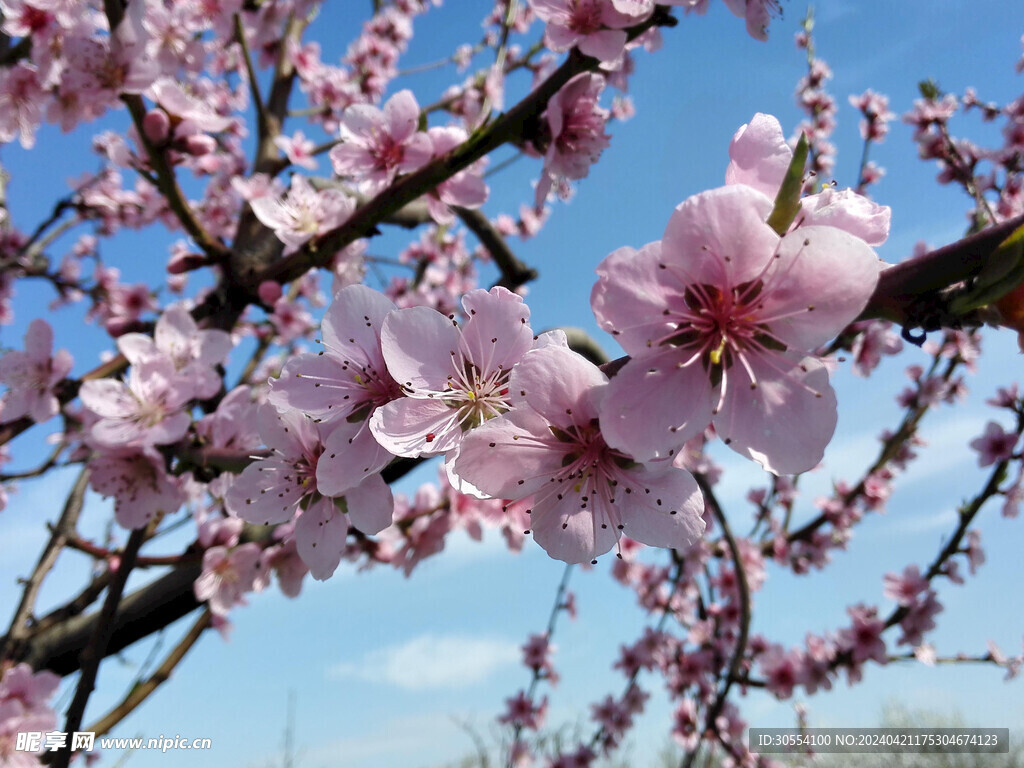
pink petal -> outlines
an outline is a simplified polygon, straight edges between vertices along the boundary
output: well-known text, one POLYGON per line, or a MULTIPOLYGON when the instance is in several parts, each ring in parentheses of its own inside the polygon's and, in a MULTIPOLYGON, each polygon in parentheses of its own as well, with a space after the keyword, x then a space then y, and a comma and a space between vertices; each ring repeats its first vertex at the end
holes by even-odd
POLYGON ((433 156, 433 147, 430 139, 427 134, 421 132, 413 135, 406 141, 403 147, 402 159, 397 166, 398 172, 408 173, 418 169, 431 160, 433 156))
MULTIPOLYGON (((372 169, 375 164, 373 157, 365 146, 354 143, 344 143, 331 148, 329 155, 333 169, 340 176, 347 176, 356 175, 372 169)), ((255 203, 265 198, 258 198, 249 202, 258 218, 272 228, 283 226, 286 221, 267 206, 264 207, 262 213, 256 210, 255 203), (280 222, 276 224, 272 222, 280 222)))
POLYGON ((771 200, 748 186, 728 186, 710 190, 688 198, 676 208, 669 220, 662 242, 662 263, 684 283, 699 283, 720 286, 735 286, 758 277, 779 241, 779 237, 765 222, 773 207, 771 200))
POLYGON ((681 352, 671 347, 655 356, 631 360, 611 380, 601 407, 600 423, 603 435, 609 445, 624 451, 641 462, 672 457, 683 443, 702 432, 711 423, 713 403, 709 376, 699 360, 682 368, 676 366, 681 352))
POLYGON ((695 543, 703 535, 705 523, 702 517, 704 501, 696 482, 689 472, 673 467, 666 469, 647 470, 639 469, 622 472, 618 480, 617 501, 624 502, 626 488, 632 489, 626 510, 621 515, 623 534, 637 541, 651 546, 680 549, 685 549, 695 543))
POLYGON ((674 324, 662 322, 662 311, 676 303, 683 304, 682 290, 671 290, 664 279, 666 270, 660 270, 658 265, 661 261, 661 242, 653 242, 638 250, 627 247, 620 248, 605 258, 597 268, 599 279, 591 292, 591 307, 602 329, 613 334, 618 342, 629 355, 638 356, 652 353, 649 342, 664 337, 676 328, 674 324))
POLYGON ((326 348, 337 351, 341 356, 376 368, 383 360, 380 351, 380 332, 385 317, 396 308, 393 302, 381 293, 363 285, 350 285, 339 291, 325 314, 322 326, 322 339, 326 348))
POLYGON ((152 338, 140 333, 125 333, 117 339, 117 347, 132 365, 138 364, 147 358, 159 354, 152 338))
POLYGON ((387 127, 387 131, 395 141, 402 143, 416 132, 418 125, 420 113, 418 104, 412 92, 406 89, 395 93, 385 104, 383 108, 383 114, 387 127))
POLYGON ((79 391, 79 396, 87 407, 103 418, 125 418, 136 412, 139 402, 122 382, 109 379, 83 381, 79 391))
POLYGON ((316 473, 317 491, 326 496, 339 496, 379 472, 390 462, 394 455, 379 444, 371 432, 367 421, 354 423, 341 421, 326 438, 322 455, 318 459, 316 473))
POLYGON ((509 371, 533 345, 533 333, 529 323, 530 312, 521 296, 499 286, 487 291, 480 289, 468 292, 463 299, 463 305, 469 317, 462 331, 461 344, 464 357, 473 363, 485 373, 493 372, 499 369, 509 371))
MULTIPOLYGON (((559 25, 558 23, 550 23, 545 27, 544 39, 544 43, 546 47, 555 52, 563 52, 573 47, 581 38, 581 36, 567 27, 559 25)), ((558 135, 557 131, 554 135, 558 135)), ((548 110, 550 115, 551 110, 548 110)))
POLYGON ((381 333, 381 347, 388 369, 399 384, 412 389, 440 391, 444 389, 449 378, 454 372, 452 360, 459 347, 461 334, 453 322, 432 308, 420 306, 394 312, 384 321, 381 333))
POLYGON ((778 339, 802 352, 811 350, 834 337, 860 314, 874 291, 878 281, 880 263, 871 248, 861 239, 833 227, 800 227, 785 236, 780 243, 776 263, 766 275, 762 302, 757 315, 778 339))
POLYGON ((491 420, 467 433, 463 438, 459 455, 454 464, 454 473, 493 498, 515 499, 524 498, 540 489, 550 482, 550 478, 561 470, 565 449, 557 444, 553 436, 549 440, 539 436, 551 435, 548 423, 528 409, 520 409, 491 420))
MULTIPOLYGON (((158 445, 166 445, 177 442, 186 434, 191 423, 191 418, 189 414, 182 412, 178 412, 165 417, 157 424, 147 429, 144 442, 158 445)), ((94 426, 94 436, 101 439, 96 432, 94 426)))
POLYGON ((363 401, 359 398, 360 388, 353 379, 357 371, 330 355, 302 354, 290 359, 283 368, 279 377, 270 380, 269 402, 282 411, 294 409, 325 421, 348 416, 356 405, 363 401))
POLYGON ((233 515, 257 525, 269 525, 283 523, 291 519, 301 498, 305 495, 307 489, 300 484, 292 462, 279 457, 271 457, 249 464, 232 484, 225 495, 225 506, 233 515))
POLYGON ((363 144, 371 142, 379 133, 390 132, 384 113, 378 108, 368 104, 355 104, 347 108, 342 116, 341 125, 353 137, 363 144))
POLYGON ((597 416, 595 399, 596 391, 605 385, 607 378, 597 367, 573 351, 556 345, 531 350, 513 371, 510 386, 512 402, 517 405, 528 405, 552 424, 563 427, 584 423, 597 416))
POLYGON ((750 122, 739 129, 734 136, 729 148, 730 162, 726 171, 725 180, 727 185, 746 185, 760 192, 771 200, 775 198, 792 158, 793 153, 786 142, 781 126, 775 117, 757 112, 750 122))
POLYGON ((305 509, 295 524, 294 534, 298 553, 309 569, 314 579, 322 581, 331 577, 339 565, 346 544, 349 527, 347 517, 336 506, 332 499, 322 498, 305 509))
POLYGON ((801 213, 798 219, 800 227, 818 225, 836 227, 864 240, 868 245, 877 246, 885 242, 889 234, 891 215, 891 209, 887 206, 880 206, 869 199, 849 189, 838 191, 828 188, 821 193, 803 198, 801 202, 801 213))
POLYGON ((257 410, 257 423, 260 436, 266 446, 290 459, 305 457, 318 443, 319 437, 315 424, 308 418, 298 411, 278 412, 272 405, 264 403, 257 410))
POLYGON ((836 397, 823 364, 813 358, 806 358, 785 377, 758 360, 751 361, 759 385, 752 390, 747 373, 739 365, 729 369, 726 396, 721 411, 713 421, 721 439, 735 451, 760 463, 764 469, 775 474, 795 474, 812 469, 821 461, 826 446, 832 437, 837 421, 836 397))
POLYGON ((443 453, 454 448, 463 434, 458 424, 458 411, 438 400, 403 397, 386 404, 377 409, 370 418, 370 429, 379 444, 395 455, 413 457, 443 453))
POLYGON ((553 494, 541 505, 534 505, 531 514, 531 527, 535 540, 553 558, 569 563, 586 563, 607 552, 613 547, 618 539, 618 531, 613 527, 600 528, 598 519, 591 510, 580 510, 579 495, 567 494, 560 500, 553 494))
POLYGON ((345 500, 350 521, 355 528, 366 534, 375 534, 390 526, 393 520, 394 504, 391 489, 378 473, 369 477, 358 486, 345 493, 345 500))
POLYGON ((583 37, 579 43, 579 50, 586 55, 594 57, 603 62, 613 62, 619 59, 623 54, 627 40, 627 35, 625 31, 620 29, 606 29, 583 37))
POLYGON ((51 326, 44 319, 38 318, 31 321, 25 335, 25 351, 36 360, 46 360, 50 359, 53 343, 53 332, 51 326))

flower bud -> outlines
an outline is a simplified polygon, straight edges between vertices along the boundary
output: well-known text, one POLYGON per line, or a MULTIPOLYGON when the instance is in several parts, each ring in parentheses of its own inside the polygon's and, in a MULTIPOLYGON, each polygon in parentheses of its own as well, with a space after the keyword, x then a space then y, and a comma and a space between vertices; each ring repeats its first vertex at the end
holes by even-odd
POLYGON ((170 129, 170 119, 166 112, 161 109, 152 109, 144 116, 142 125, 145 136, 151 143, 159 145, 167 141, 170 129))

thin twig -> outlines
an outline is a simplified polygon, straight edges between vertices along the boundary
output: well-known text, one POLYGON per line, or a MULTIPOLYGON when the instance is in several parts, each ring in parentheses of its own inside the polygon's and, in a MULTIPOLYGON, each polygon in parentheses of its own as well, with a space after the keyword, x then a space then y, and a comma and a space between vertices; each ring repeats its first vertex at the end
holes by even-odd
POLYGON ((33 613, 38 594, 44 580, 53 567, 68 538, 74 533, 83 505, 89 479, 88 469, 83 468, 79 474, 66 499, 62 513, 56 524, 32 574, 26 582, 21 601, 13 617, 6 637, 0 639, 0 659, 14 658, 18 656, 18 646, 30 633, 29 620, 33 613))
MULTIPOLYGON (((87 703, 95 687, 100 665, 106 654, 107 647, 114 630, 114 619, 129 575, 134 566, 139 551, 146 540, 151 525, 132 531, 121 557, 118 569, 108 588, 107 595, 92 637, 88 645, 83 649, 80 659, 80 675, 73 699, 67 711, 64 732, 70 734, 80 731, 87 703)), ((68 747, 53 753, 53 768, 68 768, 72 754, 68 747)))
POLYGON ((694 475, 709 507, 722 529, 735 570, 740 613, 739 632, 726 674, 712 705, 708 708, 705 720, 705 727, 697 735, 697 743, 688 751, 681 764, 682 768, 690 768, 696 758, 702 741, 706 733, 714 733, 725 747, 729 748, 719 731, 716 722, 727 700, 729 692, 734 682, 738 679, 748 640, 751 615, 750 610, 750 593, 740 551, 727 519, 706 478, 699 473, 694 475))
POLYGON ((160 685, 170 678, 173 671, 210 625, 211 617, 209 610, 205 610, 178 644, 168 655, 158 669, 145 681, 133 687, 125 699, 87 729, 99 736, 107 733, 151 695, 160 685))

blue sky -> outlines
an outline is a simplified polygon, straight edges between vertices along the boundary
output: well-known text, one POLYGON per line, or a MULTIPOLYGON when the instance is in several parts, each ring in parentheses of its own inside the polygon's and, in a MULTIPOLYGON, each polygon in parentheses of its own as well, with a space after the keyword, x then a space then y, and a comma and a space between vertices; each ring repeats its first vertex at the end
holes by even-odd
MULTIPOLYGON (((563 568, 529 541, 521 555, 510 555, 495 536, 478 545, 454 533, 445 554, 423 564, 409 580, 387 569, 355 574, 344 567, 327 583, 306 582, 301 599, 289 601, 272 590, 231 614, 235 629, 229 642, 208 634, 164 688, 120 726, 115 735, 211 737, 214 750, 188 754, 190 766, 272 766, 281 747, 288 692, 296 691, 296 740, 301 766, 329 768, 429 766, 470 753, 474 747, 457 722, 467 722, 486 735, 504 700, 529 681, 517 650, 528 634, 542 630, 563 568)), ((722 184, 729 139, 758 110, 777 115, 788 133, 800 119, 792 91, 806 64, 791 42, 805 6, 788 2, 767 43, 754 42, 719 2, 703 17, 684 17, 655 55, 639 54, 631 91, 638 111, 634 120, 612 126, 612 144, 570 204, 556 204, 551 220, 536 239, 514 246, 522 259, 543 273, 528 294, 535 329, 570 324, 590 330, 615 357, 615 345, 597 329, 588 306, 594 266, 613 249, 659 239, 672 208, 688 195, 722 184)), ((882 574, 932 560, 960 500, 979 488, 984 476, 966 443, 999 415, 982 403, 999 386, 1020 379, 1020 359, 1012 335, 989 333, 967 405, 929 415, 921 434, 931 443, 898 486, 887 515, 866 519, 846 552, 823 573, 799 578, 769 568, 769 581, 756 599, 754 629, 786 644, 843 625, 845 605, 862 601, 890 608, 882 595, 882 574)), ((1006 103, 1024 90, 1012 66, 1020 56, 1024 13, 1002 0, 916 3, 840 1, 817 8, 816 47, 836 75, 828 87, 840 103, 836 178, 842 187, 854 183, 860 151, 857 114, 845 98, 869 87, 891 95, 893 112, 908 110, 919 80, 930 77, 955 94, 974 84, 983 99, 1006 103)), ((864 683, 806 699, 813 724, 863 726, 876 723, 886 700, 962 713, 975 725, 1011 726, 1024 721, 1024 697, 993 668, 905 666, 867 669, 864 683)), ((551 694, 549 723, 574 722, 586 716, 590 703, 622 690, 622 678, 609 669, 619 645, 638 638, 645 621, 627 592, 607 578, 608 561, 572 576, 581 616, 558 627, 555 662, 563 681, 551 694)), ((965 587, 940 585, 945 610, 931 639, 941 653, 983 653, 988 638, 1016 654, 1024 627, 1019 597, 1021 520, 1002 520, 994 504, 978 520, 989 560, 965 587)), ((879 255, 899 262, 921 238, 936 246, 956 238, 965 228, 966 196, 934 184, 935 168, 918 160, 908 127, 898 124, 872 157, 889 171, 873 196, 894 209, 892 236, 879 255)), ((842 370, 834 377, 840 404, 840 425, 823 468, 803 482, 797 514, 812 515, 810 502, 836 478, 853 478, 875 453, 877 434, 899 418, 893 398, 906 382, 902 368, 926 356, 910 348, 865 382, 842 370)), ((1 157, 11 175, 11 216, 25 230, 44 217, 68 178, 96 168, 87 130, 66 137, 53 128, 42 130, 35 152, 6 147, 1 157)), ((0 518, 0 605, 14 605, 17 575, 27 575, 44 539, 42 519, 55 519, 74 473, 66 472, 46 483, 23 483, 0 518)), ((479 34, 480 2, 450 0, 419 19, 405 66, 436 60, 479 34)), ((167 252, 157 237, 128 233, 103 246, 106 259, 137 280, 158 274, 167 252)), ((121 698, 156 641, 148 640, 104 665, 87 722, 121 698)), ((310 33, 335 61, 371 3, 330 0, 310 33)), ((492 181, 487 213, 511 212, 531 197, 538 164, 523 160, 492 181)), ((79 323, 75 310, 52 313, 58 344, 74 350, 77 373, 96 364, 103 334, 79 323)), ((639 766, 665 744, 670 708, 657 692, 631 740, 639 766)), ((721 497, 745 521, 745 490, 764 477, 726 450, 715 454, 728 467, 721 497)), ((752 726, 790 725, 793 704, 754 693, 742 705, 752 726)), ((16 324, 0 331, 4 346, 19 346, 25 326, 49 295, 43 286, 19 287, 16 324)), ((44 607, 81 584, 86 560, 69 552, 43 594, 44 607)), ((394 88, 413 87, 423 105, 460 77, 450 68, 397 81, 394 88)), ((110 506, 93 497, 82 532, 101 536, 110 506)), ((994 130, 970 118, 953 129, 982 143, 995 141, 994 130)), ((177 757, 137 752, 125 763, 136 768, 173 764, 177 757)), ((405 237, 387 236, 373 250, 395 256, 405 237)), ((189 625, 179 621, 161 641, 165 653, 189 625)), ((39 446, 15 449, 17 466, 29 465, 39 446)), ((100 125, 122 131, 127 119, 120 111, 100 125)), ((433 475, 431 468, 398 487, 406 492, 433 475)))

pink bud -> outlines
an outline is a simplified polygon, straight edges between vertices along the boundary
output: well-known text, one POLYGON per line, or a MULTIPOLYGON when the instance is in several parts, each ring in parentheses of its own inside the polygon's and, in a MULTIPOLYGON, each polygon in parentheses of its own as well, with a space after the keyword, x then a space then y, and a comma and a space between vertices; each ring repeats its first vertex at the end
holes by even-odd
POLYGON ((148 140, 155 144, 162 144, 167 140, 170 129, 170 119, 166 112, 161 109, 152 109, 143 117, 143 131, 148 140))
POLYGON ((258 288, 258 296, 266 305, 273 305, 282 295, 282 288, 280 284, 272 280, 268 280, 261 283, 258 288))
POLYGON ((202 156, 213 152, 216 148, 216 142, 211 136, 204 134, 194 134, 180 139, 178 143, 183 151, 194 156, 202 156))
POLYGON ((168 273, 174 275, 182 274, 202 267, 209 264, 209 259, 203 254, 191 252, 183 252, 175 254, 171 257, 168 263, 167 268, 168 273))

